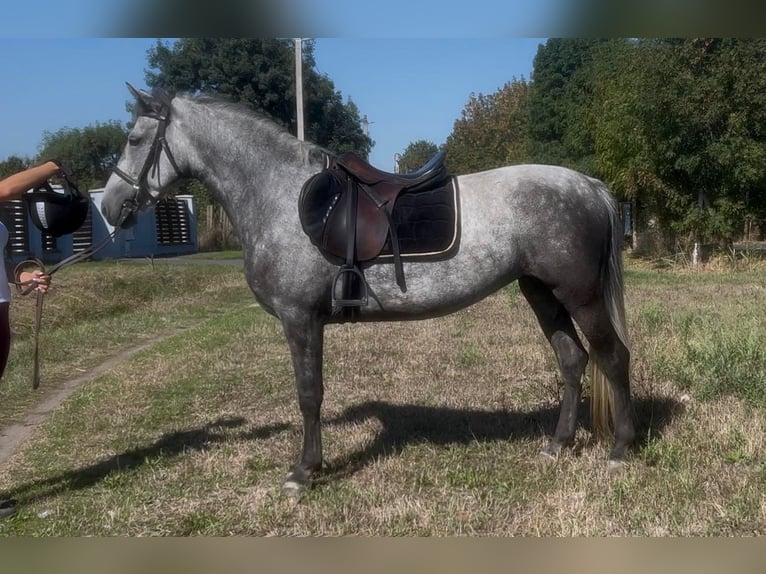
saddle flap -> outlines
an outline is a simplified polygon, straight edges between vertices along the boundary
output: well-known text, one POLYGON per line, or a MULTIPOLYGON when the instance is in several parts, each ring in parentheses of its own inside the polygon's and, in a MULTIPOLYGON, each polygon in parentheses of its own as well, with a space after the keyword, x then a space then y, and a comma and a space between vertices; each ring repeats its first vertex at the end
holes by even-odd
MULTIPOLYGON (((388 236, 389 226, 388 221, 385 215, 370 198, 363 193, 359 193, 357 200, 357 223, 355 232, 356 246, 356 257, 358 261, 366 261, 377 257, 382 250, 388 236)), ((346 252, 346 244, 348 237, 347 204, 350 199, 349 194, 342 194, 333 207, 327 218, 322 239, 322 249, 331 254, 338 257, 343 257, 346 252)))

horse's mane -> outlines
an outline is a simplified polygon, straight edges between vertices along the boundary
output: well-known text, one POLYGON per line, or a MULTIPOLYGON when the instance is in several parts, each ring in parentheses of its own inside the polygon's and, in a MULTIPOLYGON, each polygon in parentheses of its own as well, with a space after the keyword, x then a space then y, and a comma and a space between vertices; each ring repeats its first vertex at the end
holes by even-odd
POLYGON ((222 95, 179 93, 176 97, 207 106, 220 109, 255 122, 276 140, 293 149, 306 159, 311 156, 315 156, 317 152, 324 154, 330 154, 327 150, 316 144, 299 140, 284 127, 273 119, 243 103, 222 95))

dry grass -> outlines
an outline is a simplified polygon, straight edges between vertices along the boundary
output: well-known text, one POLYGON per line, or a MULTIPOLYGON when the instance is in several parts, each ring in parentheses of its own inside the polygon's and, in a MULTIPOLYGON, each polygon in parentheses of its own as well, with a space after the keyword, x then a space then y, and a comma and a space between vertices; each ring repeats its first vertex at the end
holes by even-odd
POLYGON ((34 394, 30 387, 32 362, 35 297, 15 298, 11 308, 12 346, 8 365, 0 386, 0 421, 8 421, 20 416, 43 394, 55 388, 64 380, 82 373, 120 350, 162 334, 192 325, 224 308, 251 303, 252 299, 244 283, 242 270, 234 267, 169 265, 165 264, 103 262, 79 264, 65 269, 55 276, 50 294, 45 298, 40 343, 41 365, 41 390, 34 394))
POLYGON ((750 338, 766 339, 764 272, 692 274, 641 270, 628 273, 630 331, 633 342, 633 379, 641 439, 627 473, 614 480, 606 475, 607 446, 592 441, 584 405, 574 448, 551 467, 533 463, 556 423, 559 390, 555 362, 529 308, 514 286, 446 318, 419 322, 327 327, 326 341, 324 425, 325 470, 298 506, 280 497, 281 480, 300 447, 301 430, 289 359, 279 323, 255 307, 225 312, 210 321, 143 352, 108 375, 92 381, 58 411, 27 446, 0 470, 0 489, 23 503, 17 517, 0 524, 1 533, 31 535, 564 535, 753 535, 766 531, 765 412, 758 393, 763 365, 741 364, 755 357, 750 338), (719 363, 748 378, 746 388, 710 379, 722 375, 719 363))

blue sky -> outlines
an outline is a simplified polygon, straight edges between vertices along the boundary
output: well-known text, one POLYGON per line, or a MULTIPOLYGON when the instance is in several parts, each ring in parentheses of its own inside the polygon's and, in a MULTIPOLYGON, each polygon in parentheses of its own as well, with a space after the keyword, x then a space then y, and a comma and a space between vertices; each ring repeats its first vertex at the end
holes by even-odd
MULTIPOLYGON (((369 121, 370 136, 376 141, 370 160, 382 169, 393 169, 393 156, 413 141, 424 139, 440 144, 444 142, 471 93, 492 93, 514 77, 529 77, 537 47, 543 40, 525 38, 493 39, 407 39, 321 38, 316 40, 315 57, 318 70, 331 78, 344 97, 352 99, 369 121)), ((100 38, 25 39, 0 38, 0 76, 5 84, 0 96, 0 160, 12 155, 35 156, 45 131, 54 132, 63 127, 79 127, 111 120, 126 121, 130 118, 124 106, 129 97, 125 82, 145 88, 146 51, 157 41, 153 39, 100 38)))
POLYGON ((79 127, 111 120, 127 121, 130 117, 125 108, 129 95, 125 85, 126 80, 137 86, 144 86, 144 69, 146 65, 146 50, 156 42, 149 39, 18 39, 0 38, 0 75, 3 79, 4 89, 0 91, 0 159, 10 155, 35 156, 45 131, 54 132, 64 127, 79 127))
POLYGON ((514 77, 530 79, 533 58, 542 40, 526 39, 321 39, 316 42, 315 55, 318 71, 327 74, 344 96, 350 97, 368 119, 370 136, 376 143, 370 158, 374 164, 384 169, 393 169, 393 154, 402 152, 409 143, 421 139, 429 140, 439 145, 445 141, 471 93, 492 93, 514 77))

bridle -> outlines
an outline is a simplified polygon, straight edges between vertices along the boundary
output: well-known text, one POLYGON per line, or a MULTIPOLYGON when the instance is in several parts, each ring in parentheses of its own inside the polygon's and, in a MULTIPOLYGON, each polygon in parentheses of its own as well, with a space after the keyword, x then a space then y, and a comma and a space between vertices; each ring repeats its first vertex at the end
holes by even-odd
POLYGON ((131 185, 134 191, 133 196, 123 202, 121 216, 117 228, 131 215, 137 212, 141 205, 154 199, 148 190, 147 177, 151 171, 152 178, 159 173, 160 158, 163 150, 177 176, 182 174, 168 145, 165 133, 170 120, 169 116, 170 108, 169 104, 163 104, 160 110, 139 115, 159 121, 156 133, 148 154, 138 175, 134 177, 122 170, 116 164, 112 168, 113 173, 131 185))

